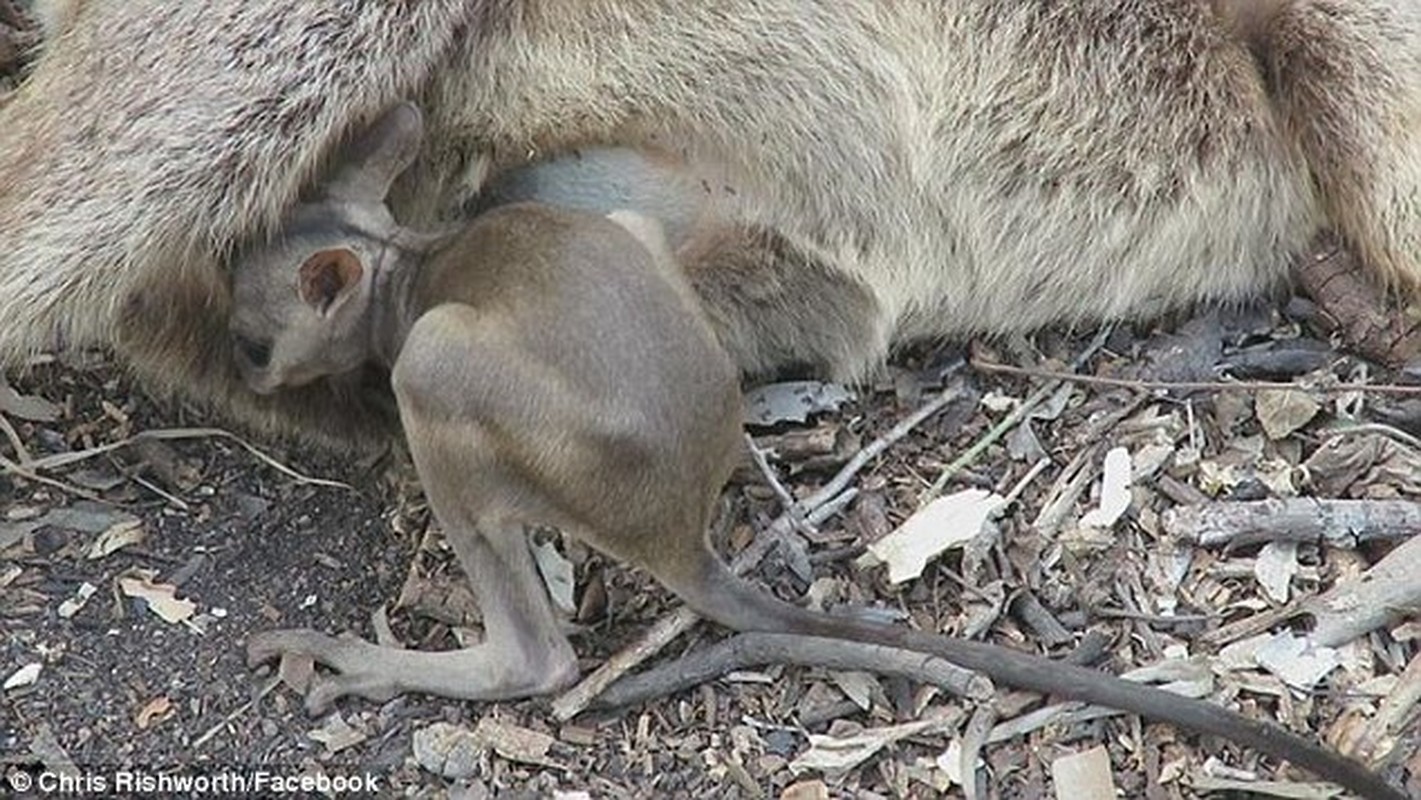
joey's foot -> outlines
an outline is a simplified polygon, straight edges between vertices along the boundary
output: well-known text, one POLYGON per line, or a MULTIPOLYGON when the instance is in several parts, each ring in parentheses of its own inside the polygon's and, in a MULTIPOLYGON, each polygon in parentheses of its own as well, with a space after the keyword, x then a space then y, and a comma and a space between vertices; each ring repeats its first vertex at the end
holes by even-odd
POLYGON ((401 651, 372 644, 352 636, 335 637, 310 629, 286 629, 253 634, 247 642, 247 664, 251 667, 285 656, 305 656, 339 674, 333 675, 314 674, 306 691, 305 706, 310 715, 317 716, 328 712, 336 700, 347 695, 358 695, 377 702, 385 702, 407 689, 400 684, 398 671, 388 664, 388 654, 401 651))
POLYGON ((564 639, 541 645, 523 641, 520 646, 498 646, 487 644, 451 651, 425 652, 383 647, 352 636, 334 637, 306 628, 255 633, 247 641, 247 663, 251 667, 283 656, 307 657, 338 674, 314 675, 306 692, 305 707, 312 716, 323 714, 341 697, 355 694, 381 703, 405 692, 421 692, 454 699, 503 700, 548 694, 571 685, 578 677, 575 654, 564 639))

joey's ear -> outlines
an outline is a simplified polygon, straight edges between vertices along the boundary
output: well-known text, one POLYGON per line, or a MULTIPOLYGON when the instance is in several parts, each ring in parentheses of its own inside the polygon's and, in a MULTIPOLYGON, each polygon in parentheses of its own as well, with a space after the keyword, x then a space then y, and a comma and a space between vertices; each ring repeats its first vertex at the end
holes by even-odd
POLYGON ((423 135, 423 120, 420 110, 410 102, 401 102, 389 109, 347 147, 342 166, 324 189, 326 196, 339 200, 368 203, 382 203, 396 177, 408 167, 417 154, 423 135))
POLYGON ((365 270, 358 257, 348 249, 339 248, 322 250, 309 257, 299 268, 298 289, 301 299, 319 313, 326 315, 341 301, 357 288, 365 270))

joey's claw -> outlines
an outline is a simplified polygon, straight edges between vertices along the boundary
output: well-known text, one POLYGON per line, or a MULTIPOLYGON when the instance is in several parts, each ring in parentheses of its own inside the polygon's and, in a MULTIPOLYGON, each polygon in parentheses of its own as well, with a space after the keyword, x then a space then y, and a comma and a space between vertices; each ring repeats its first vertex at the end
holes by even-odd
POLYGON ((247 643, 247 666, 252 668, 286 654, 297 655, 306 655, 322 663, 328 663, 326 659, 335 653, 340 641, 321 632, 306 628, 301 629, 288 629, 260 632, 250 636, 247 643))
POLYGON ((351 636, 335 637, 310 629, 288 629, 256 633, 247 642, 247 662, 249 668, 286 655, 309 657, 318 664, 336 671, 336 675, 314 675, 306 691, 305 704, 308 713, 314 716, 324 714, 341 697, 353 694, 377 701, 386 701, 399 693, 398 683, 391 676, 389 671, 380 668, 378 654, 382 648, 351 636))

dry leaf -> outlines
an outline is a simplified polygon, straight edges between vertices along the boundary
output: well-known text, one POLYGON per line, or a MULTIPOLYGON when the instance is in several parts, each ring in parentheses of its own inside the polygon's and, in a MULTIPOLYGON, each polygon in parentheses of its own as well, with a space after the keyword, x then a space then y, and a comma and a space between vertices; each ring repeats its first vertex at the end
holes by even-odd
POLYGON ((135 716, 135 724, 139 730, 145 730, 155 723, 160 722, 172 716, 175 710, 171 699, 166 696, 159 696, 145 704, 135 716))
POLYGON ((0 521, 0 553, 23 541, 24 537, 40 526, 32 521, 10 522, 0 521))
POLYGON ((555 607, 567 615, 572 615, 577 611, 574 596, 575 581, 573 565, 557 549, 553 542, 549 541, 533 545, 532 549, 537 567, 555 607))
POLYGON ((77 588, 75 596, 64 601, 59 605, 57 612, 60 617, 66 619, 71 618, 78 613, 97 590, 96 586, 86 581, 77 588))
POLYGON ((1132 458, 1133 464, 1132 481, 1136 483, 1152 479, 1169 461, 1175 455, 1176 447, 1170 442, 1158 442, 1144 445, 1132 458))
POLYGON ((133 519, 118 522, 104 530, 96 539, 91 546, 87 554, 88 560, 94 560, 102 558, 124 547, 142 542, 146 535, 141 520, 133 519))
POLYGON ((9 564, 4 567, 0 572, 0 589, 3 589, 10 585, 25 572, 19 565, 9 564))
POLYGON ((308 732, 307 737, 323 744, 328 754, 333 754, 365 741, 367 737, 365 733, 349 725, 340 713, 336 712, 329 716, 321 727, 308 732))
POLYGON ((744 401, 746 422, 751 425, 768 426, 783 422, 806 422, 810 414, 823 411, 836 411, 843 403, 853 399, 854 395, 839 384, 810 381, 795 381, 771 384, 754 388, 746 392, 744 401))
POLYGON ((81 501, 69 506, 52 509, 42 516, 14 521, 0 521, 0 551, 5 549, 23 540, 26 536, 44 526, 51 526, 86 533, 100 533, 112 527, 128 523, 139 523, 139 518, 92 501, 81 501))
POLYGON ((867 558, 861 558, 860 565, 888 564, 889 580, 896 584, 918 577, 930 560, 953 546, 960 546, 977 536, 990 516, 1001 507, 1006 500, 997 494, 974 488, 937 498, 913 514, 895 530, 868 546, 867 558))
POLYGON ((1374 495, 1379 489, 1412 496, 1421 494, 1421 451, 1383 435, 1365 434, 1361 435, 1339 435, 1327 441, 1310 456, 1304 464, 1311 483, 1319 495, 1337 497, 1374 495))
POLYGON ((1014 460, 1032 463, 1046 457, 1047 453, 1035 433, 1030 419, 1027 419, 1013 429, 1007 438, 1006 443, 1009 456, 1014 460))
POLYGON ((838 689, 843 692, 845 696, 861 709, 867 712, 871 707, 873 694, 880 688, 877 678, 868 672, 830 671, 829 677, 838 689))
MULTIPOLYGON (((943 751, 934 760, 934 764, 949 785, 963 785, 963 764, 962 741, 960 737, 953 739, 943 751)), ((973 769, 979 769, 983 766, 983 762, 979 755, 974 762, 973 769)))
POLYGON ((502 757, 517 762, 562 768, 559 764, 548 759, 547 753, 557 739, 551 735, 484 717, 477 725, 474 732, 475 736, 502 757))
POLYGON ((883 748, 904 738, 954 727, 960 717, 955 714, 945 714, 938 717, 897 725, 865 730, 855 734, 843 737, 813 734, 809 735, 810 748, 787 765, 794 774, 808 770, 819 770, 829 774, 840 773, 853 768, 874 755, 883 748))
POLYGON ((414 732, 412 739, 412 750, 415 761, 425 770, 452 780, 465 779, 478 773, 480 764, 487 747, 471 730, 445 722, 436 722, 414 732))
POLYGON ((1297 543, 1289 541, 1274 541, 1266 544, 1260 551, 1254 563, 1254 576, 1271 601, 1279 604, 1286 603, 1289 597, 1292 578, 1301 570, 1297 560, 1297 543))
POLYGON ((55 404, 38 396, 18 394, 4 379, 0 376, 0 411, 25 420, 35 422, 51 422, 59 418, 60 408, 55 404))
POLYGON ((277 674, 282 683, 299 694, 305 695, 315 674, 314 658, 308 654, 287 651, 282 653, 279 662, 277 674))
POLYGON ((426 617, 453 626, 472 627, 480 624, 482 615, 468 580, 461 575, 451 575, 444 573, 429 576, 421 575, 415 570, 411 570, 395 603, 395 609, 407 609, 414 615, 426 617))
POLYGON ((1131 459, 1128 450, 1123 447, 1115 447, 1107 452, 1104 461, 1102 482, 1098 508, 1087 513, 1079 520, 1082 527, 1110 528, 1125 512, 1131 503, 1131 494, 1130 487, 1132 475, 1131 459))
POLYGON ((1051 763, 1052 778, 1056 797, 1062 800, 1114 800, 1116 794, 1109 755, 1105 747, 1098 746, 1085 751, 1056 758, 1051 763))
POLYGON ((1259 392, 1255 400, 1255 413, 1265 433, 1269 439, 1277 440, 1285 437, 1300 428, 1312 419, 1320 409, 1319 403, 1308 393, 1294 389, 1273 389, 1259 392))
POLYGON ((143 599, 151 611, 170 623, 180 623, 190 618, 196 610, 196 604, 188 599, 180 599, 176 597, 176 587, 169 584, 155 584, 149 578, 127 577, 119 579, 120 588, 124 595, 143 599))
POLYGON ((795 783, 785 788, 781 794, 779 800, 829 800, 830 795, 826 784, 819 780, 812 780, 795 783))
POLYGON ((6 691, 30 685, 36 682, 44 666, 39 661, 21 667, 9 676, 0 687, 6 691))
POLYGON ((1282 632, 1259 643, 1253 650, 1254 657, 1260 667, 1273 674, 1290 686, 1309 691, 1342 663, 1341 656, 1335 648, 1314 645, 1305 637, 1286 632, 1282 632))

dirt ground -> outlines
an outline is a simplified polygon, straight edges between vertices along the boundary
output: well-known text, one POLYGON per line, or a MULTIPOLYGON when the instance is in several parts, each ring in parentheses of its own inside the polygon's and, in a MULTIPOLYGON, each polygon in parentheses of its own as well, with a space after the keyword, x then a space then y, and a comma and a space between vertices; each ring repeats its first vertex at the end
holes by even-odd
MULTIPOLYGON (((477 615, 404 462, 392 453, 354 463, 278 443, 203 432, 223 421, 179 403, 148 398, 101 354, 81 353, 41 362, 0 390, 0 456, 0 666, 0 768, 12 782, 46 773, 76 797, 127 794, 124 775, 375 778, 380 797, 961 797, 954 760, 980 708, 907 681, 804 667, 762 666, 639 706, 556 722, 546 700, 488 705, 409 695, 383 704, 346 698, 329 717, 312 719, 270 666, 248 669, 242 647, 250 631, 301 626, 444 649, 477 634, 477 615), (415 754, 418 731, 479 731, 462 778, 415 754)), ((1317 541, 1200 548, 1171 534, 1168 515, 1184 507, 1314 496, 1376 504, 1421 492, 1417 401, 1405 394, 1337 390, 1338 382, 1404 383, 1312 338, 1299 305, 1206 315, 1175 325, 974 345, 972 363, 1007 363, 1106 378, 1117 385, 1084 385, 972 366, 950 369, 959 354, 937 349, 903 354, 883 380, 837 410, 754 431, 781 456, 770 461, 797 498, 818 489, 847 459, 950 385, 960 394, 854 476, 855 500, 796 544, 778 547, 753 575, 789 598, 807 594, 823 605, 875 605, 884 617, 1058 656, 1083 648, 1113 672, 1188 654, 1204 657, 1191 677, 1211 699, 1379 757, 1383 770, 1421 794, 1417 711, 1400 697, 1416 684, 1419 627, 1404 616, 1389 616, 1326 650, 1335 661, 1307 690, 1286 688, 1280 671, 1227 657, 1247 635, 1309 628, 1283 614, 1352 581, 1403 541, 1406 531, 1388 531, 1351 549, 1317 541), (900 525, 944 468, 975 447, 981 452, 942 487, 1020 493, 1000 519, 899 585, 858 561, 866 546, 900 525), (1298 391, 1149 391, 1143 381, 1215 381, 1297 379, 1298 391), (1101 476, 1114 447, 1133 456, 1127 492, 1101 476), (1110 496, 1129 500, 1118 520, 1095 528, 1080 522, 1110 496)), ((1255 777, 1305 788, 1310 777, 1227 744, 1126 717, 1056 712, 1031 725, 1044 700, 1000 688, 993 708, 1004 739, 983 748, 978 773, 992 798, 1070 796, 1088 785, 1070 771, 1104 750, 1120 797, 1193 797, 1255 777)), ((627 644, 676 604, 647 578, 565 542, 559 550, 575 570, 577 647, 588 670, 627 644)), ((741 549, 781 510, 767 483, 748 467, 731 488, 725 547, 741 549)), ((724 635, 703 622, 657 656, 673 660, 724 635)))

